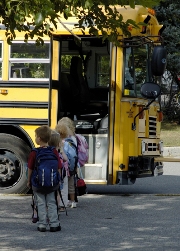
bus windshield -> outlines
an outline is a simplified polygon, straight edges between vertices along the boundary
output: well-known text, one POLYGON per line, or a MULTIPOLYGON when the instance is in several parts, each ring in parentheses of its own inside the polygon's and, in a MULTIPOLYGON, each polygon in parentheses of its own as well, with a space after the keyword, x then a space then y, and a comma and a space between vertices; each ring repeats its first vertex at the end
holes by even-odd
POLYGON ((148 44, 144 44, 144 45, 132 47, 131 46, 126 48, 125 49, 124 58, 125 56, 124 63, 125 61, 124 68, 124 93, 123 91, 124 96, 137 97, 142 97, 140 93, 140 89, 142 84, 148 81, 150 81, 151 77, 150 66, 150 60, 153 47, 148 44))

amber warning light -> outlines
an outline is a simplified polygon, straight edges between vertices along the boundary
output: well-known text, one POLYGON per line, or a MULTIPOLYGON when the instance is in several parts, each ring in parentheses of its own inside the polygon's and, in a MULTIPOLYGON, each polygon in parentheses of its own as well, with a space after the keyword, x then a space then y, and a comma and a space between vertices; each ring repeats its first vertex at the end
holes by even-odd
POLYGON ((162 122, 163 120, 163 112, 162 111, 158 111, 158 112, 157 116, 158 114, 157 118, 158 122, 162 122))
POLYGON ((152 14, 151 15, 155 16, 155 14, 156 14, 154 9, 148 8, 148 13, 152 14))
POLYGON ((0 94, 1 94, 5 95, 8 94, 8 90, 4 89, 0 89, 0 94))

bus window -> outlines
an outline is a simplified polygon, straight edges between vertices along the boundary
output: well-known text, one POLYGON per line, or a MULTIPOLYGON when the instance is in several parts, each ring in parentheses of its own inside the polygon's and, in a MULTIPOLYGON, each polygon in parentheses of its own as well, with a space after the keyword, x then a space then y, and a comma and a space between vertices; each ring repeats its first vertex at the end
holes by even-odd
POLYGON ((32 78, 31 72, 29 68, 27 67, 20 66, 16 65, 18 66, 12 66, 11 69, 11 77, 14 78, 32 78))
POLYGON ((2 42, 0 42, 0 78, 2 78, 2 42))
POLYGON ((17 78, 23 79, 26 78, 42 80, 48 80, 49 76, 49 43, 44 43, 44 45, 36 46, 35 43, 34 43, 13 42, 11 46, 10 47, 10 56, 9 60, 10 62, 9 67, 9 71, 10 71, 9 75, 12 80, 14 80, 17 78))
POLYGON ((96 86, 99 87, 108 87, 109 85, 110 77, 109 79, 110 73, 110 69, 109 65, 110 57, 109 55, 102 55, 96 54, 97 71, 97 77, 96 86))
POLYGON ((134 66, 135 70, 136 86, 136 92, 137 96, 142 97, 140 93, 140 91, 141 85, 147 81, 148 81, 149 77, 148 76, 148 64, 147 55, 148 49, 147 51, 148 46, 147 45, 143 45, 145 46, 134 49, 134 66))
POLYGON ((61 72, 69 73, 70 72, 70 68, 72 55, 62 55, 61 58, 61 72))

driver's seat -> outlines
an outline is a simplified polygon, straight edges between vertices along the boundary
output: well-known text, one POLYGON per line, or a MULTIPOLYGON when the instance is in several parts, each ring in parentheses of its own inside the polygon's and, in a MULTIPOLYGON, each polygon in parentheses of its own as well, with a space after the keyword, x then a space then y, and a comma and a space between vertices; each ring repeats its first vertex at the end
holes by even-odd
POLYGON ((104 117, 107 113, 107 105, 106 103, 101 101, 99 102, 91 102, 91 95, 90 90, 88 86, 88 84, 84 76, 83 75, 83 67, 82 60, 81 58, 77 56, 73 56, 71 60, 70 73, 71 81, 70 79, 70 84, 71 86, 73 80, 74 82, 74 83, 79 91, 79 93, 78 97, 76 101, 78 103, 79 111, 80 114, 89 114, 98 113, 102 116, 99 117, 104 117))

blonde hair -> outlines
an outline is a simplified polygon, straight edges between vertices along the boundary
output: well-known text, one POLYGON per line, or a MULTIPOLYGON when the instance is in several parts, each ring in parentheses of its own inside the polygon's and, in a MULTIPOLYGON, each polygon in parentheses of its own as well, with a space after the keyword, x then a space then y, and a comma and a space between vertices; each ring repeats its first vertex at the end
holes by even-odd
POLYGON ((58 122, 58 125, 63 125, 63 124, 67 126, 68 128, 69 133, 68 134, 72 136, 73 135, 75 134, 75 130, 74 121, 67 117, 65 117, 61 118, 58 122))
POLYGON ((55 128, 56 132, 58 132, 60 136, 60 138, 62 138, 63 139, 68 137, 69 136, 69 132, 67 126, 64 124, 57 124, 55 128))
POLYGON ((46 143, 50 140, 51 134, 51 130, 49 126, 45 125, 41 126, 35 129, 35 132, 38 138, 39 136, 41 140, 46 143))
POLYGON ((51 136, 49 141, 48 142, 49 147, 50 146, 54 146, 54 147, 58 148, 60 144, 60 134, 54 130, 51 130, 51 136))

